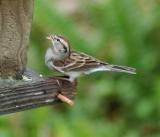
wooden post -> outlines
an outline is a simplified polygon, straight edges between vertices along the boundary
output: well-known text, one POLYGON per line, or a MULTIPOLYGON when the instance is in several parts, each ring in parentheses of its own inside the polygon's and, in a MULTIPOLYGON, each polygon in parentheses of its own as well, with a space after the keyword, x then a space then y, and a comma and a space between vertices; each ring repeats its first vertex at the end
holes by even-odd
POLYGON ((33 0, 0 0, 0 77, 3 78, 13 77, 14 78, 21 78, 21 74, 22 74, 25 68, 27 60, 27 46, 29 41, 29 37, 31 29, 32 16, 33 10, 33 0))

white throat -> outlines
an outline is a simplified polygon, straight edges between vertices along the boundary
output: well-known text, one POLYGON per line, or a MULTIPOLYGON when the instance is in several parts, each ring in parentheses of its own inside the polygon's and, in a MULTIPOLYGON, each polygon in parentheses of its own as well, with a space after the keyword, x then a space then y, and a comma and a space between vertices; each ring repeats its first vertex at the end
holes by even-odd
POLYGON ((62 54, 53 50, 52 48, 48 48, 45 55, 45 62, 48 62, 50 60, 54 61, 59 60, 63 60, 68 56, 66 54, 62 54))

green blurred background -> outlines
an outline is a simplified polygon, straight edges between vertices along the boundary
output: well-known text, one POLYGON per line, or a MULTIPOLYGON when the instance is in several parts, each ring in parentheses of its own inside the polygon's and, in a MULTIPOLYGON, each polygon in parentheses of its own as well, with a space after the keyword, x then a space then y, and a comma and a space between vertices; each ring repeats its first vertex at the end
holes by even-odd
POLYGON ((30 41, 28 56, 28 67, 46 76, 59 75, 59 74, 48 69, 44 63, 44 55, 49 43, 45 38, 48 34, 60 34, 66 37, 70 42, 71 48, 82 51, 103 60, 111 63, 125 65, 137 68, 137 75, 132 75, 107 72, 100 72, 79 78, 77 94, 75 101, 75 105, 71 107, 64 104, 36 109, 0 117, 0 137, 160 137, 160 0, 35 0, 34 7, 34 13, 32 31, 30 41))

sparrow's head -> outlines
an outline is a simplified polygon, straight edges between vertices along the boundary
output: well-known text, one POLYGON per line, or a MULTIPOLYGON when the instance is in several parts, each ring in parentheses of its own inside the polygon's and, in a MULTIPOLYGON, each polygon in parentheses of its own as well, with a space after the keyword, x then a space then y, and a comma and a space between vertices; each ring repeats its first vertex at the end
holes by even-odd
POLYGON ((51 35, 46 38, 51 41, 52 45, 51 49, 52 49, 54 56, 55 54, 56 59, 62 60, 69 56, 70 53, 70 49, 69 44, 67 40, 61 36, 55 35, 51 35))

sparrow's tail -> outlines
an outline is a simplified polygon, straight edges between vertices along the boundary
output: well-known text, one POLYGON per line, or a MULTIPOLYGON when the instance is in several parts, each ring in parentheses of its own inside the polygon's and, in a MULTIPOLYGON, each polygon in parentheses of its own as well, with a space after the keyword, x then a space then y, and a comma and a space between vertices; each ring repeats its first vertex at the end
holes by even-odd
POLYGON ((134 68, 123 66, 118 65, 108 64, 107 66, 106 64, 106 69, 109 71, 121 72, 133 74, 136 74, 136 69, 134 68))

